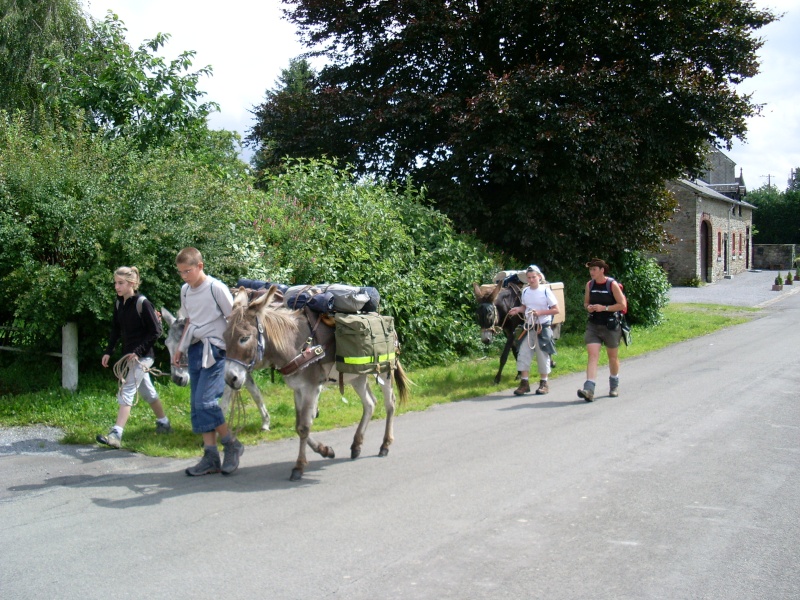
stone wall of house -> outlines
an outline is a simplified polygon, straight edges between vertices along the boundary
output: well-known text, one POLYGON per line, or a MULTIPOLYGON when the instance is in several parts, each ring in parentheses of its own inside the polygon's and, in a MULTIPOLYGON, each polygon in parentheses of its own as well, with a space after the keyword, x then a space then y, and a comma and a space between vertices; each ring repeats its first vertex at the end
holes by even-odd
POLYGON ((691 281, 701 279, 701 226, 704 220, 709 224, 709 242, 707 282, 714 282, 728 275, 734 276, 748 269, 748 249, 753 250, 750 235, 752 219, 752 209, 732 204, 720 199, 700 195, 693 189, 674 183, 669 188, 675 195, 680 207, 665 227, 675 241, 655 257, 668 274, 671 285, 685 285, 691 281), (727 272, 725 267, 726 251, 728 262, 727 272))
POLYGON ((796 246, 792 244, 754 244, 754 257, 753 264, 754 268, 769 270, 786 270, 793 269, 794 261, 796 258, 796 246))

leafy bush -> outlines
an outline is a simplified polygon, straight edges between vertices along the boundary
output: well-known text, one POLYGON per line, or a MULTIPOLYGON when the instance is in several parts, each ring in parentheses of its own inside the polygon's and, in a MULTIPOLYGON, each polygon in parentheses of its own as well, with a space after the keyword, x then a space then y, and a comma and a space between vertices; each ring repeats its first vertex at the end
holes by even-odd
POLYGON ((624 292, 628 301, 628 320, 632 323, 646 326, 659 325, 663 319, 663 310, 669 302, 669 295, 670 285, 666 274, 656 261, 639 252, 630 251, 624 253, 619 261, 620 267, 617 278, 624 284, 624 292))
POLYGON ((198 246, 207 257, 208 270, 217 275, 234 277, 249 267, 238 248, 245 243, 250 228, 239 228, 242 213, 254 192, 247 179, 216 177, 204 164, 167 147, 140 151, 123 139, 105 141, 81 131, 48 130, 34 133, 22 117, 11 118, 0 112, 0 272, 0 293, 5 300, 0 310, 0 323, 13 323, 24 331, 25 343, 36 344, 59 339, 61 325, 70 320, 79 323, 81 357, 95 359, 107 335, 114 297, 113 270, 122 265, 137 265, 143 275, 142 291, 157 305, 177 306, 181 281, 174 271, 175 254, 186 245, 198 246))
POLYGON ((474 320, 475 305, 471 289, 471 282, 488 280, 498 268, 497 262, 481 243, 469 236, 455 233, 449 219, 429 206, 423 191, 408 186, 401 188, 368 180, 356 180, 349 169, 340 169, 334 161, 289 162, 284 173, 264 180, 269 193, 253 206, 252 221, 263 251, 261 270, 256 273, 266 279, 286 283, 340 283, 377 288, 381 295, 381 312, 395 317, 407 362, 419 365, 438 363, 479 350, 479 338, 474 320))

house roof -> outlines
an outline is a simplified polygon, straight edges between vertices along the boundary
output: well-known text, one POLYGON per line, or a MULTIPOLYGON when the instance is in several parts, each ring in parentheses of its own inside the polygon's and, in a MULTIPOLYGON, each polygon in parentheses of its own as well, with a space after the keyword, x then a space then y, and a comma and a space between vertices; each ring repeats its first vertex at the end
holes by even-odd
POLYGON ((726 192, 728 187, 735 188, 736 184, 721 184, 711 185, 699 180, 692 181, 681 178, 673 181, 677 184, 687 188, 704 197, 711 198, 733 205, 740 205, 748 208, 755 209, 755 206, 747 202, 741 200, 737 200, 724 195, 717 190, 722 189, 726 192))

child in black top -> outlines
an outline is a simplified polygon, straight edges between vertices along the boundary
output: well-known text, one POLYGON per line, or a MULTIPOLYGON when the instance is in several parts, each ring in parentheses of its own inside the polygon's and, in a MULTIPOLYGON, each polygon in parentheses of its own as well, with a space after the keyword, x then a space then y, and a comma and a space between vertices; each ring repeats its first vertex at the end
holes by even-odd
POLYGON ((116 448, 120 448, 123 431, 130 414, 137 391, 150 405, 156 416, 156 433, 171 433, 171 426, 147 371, 153 365, 154 359, 153 345, 162 333, 161 325, 152 304, 137 291, 141 281, 138 269, 134 267, 119 267, 114 274, 114 284, 117 295, 109 340, 106 351, 101 360, 103 367, 108 367, 111 354, 120 338, 122 338, 122 348, 127 374, 119 389, 117 396, 119 407, 116 422, 107 435, 96 435, 97 442, 116 448))

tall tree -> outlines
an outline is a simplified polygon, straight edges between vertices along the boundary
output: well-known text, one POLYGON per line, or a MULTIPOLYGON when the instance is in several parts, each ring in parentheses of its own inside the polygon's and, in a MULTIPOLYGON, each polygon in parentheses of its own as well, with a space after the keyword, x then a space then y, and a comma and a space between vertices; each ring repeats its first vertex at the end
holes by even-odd
POLYGON ((327 107, 314 92, 316 88, 316 74, 306 59, 292 59, 287 69, 283 69, 274 89, 266 91, 265 100, 252 111, 256 118, 256 124, 250 129, 245 142, 256 150, 251 162, 259 175, 276 174, 284 169, 282 159, 290 154, 296 157, 319 156, 327 153, 337 156, 352 154, 352 148, 340 143, 344 141, 330 136, 330 129, 325 125, 336 119, 337 115, 329 114, 322 116, 327 107))
MULTIPOLYGON (((706 144, 745 136, 745 119, 760 108, 736 92, 735 85, 758 72, 756 52, 762 43, 753 33, 776 18, 745 0, 609 0, 399 0, 390 3, 367 0, 285 0, 287 17, 298 26, 307 46, 330 61, 319 73, 313 92, 323 110, 313 115, 320 151, 347 150, 339 155, 360 169, 399 180, 411 175, 459 225, 519 256, 543 257, 556 262, 628 248, 651 248, 662 236, 661 224, 670 213, 671 201, 662 191, 664 179, 701 170, 706 144)), ((283 137, 272 141, 292 156, 308 155, 313 146, 304 138, 302 147, 283 137)))
POLYGON ((0 108, 10 111, 21 110, 30 113, 46 102, 46 94, 42 84, 53 81, 54 75, 43 68, 42 59, 54 59, 59 55, 72 56, 88 33, 89 29, 80 5, 76 0, 0 0, 0 108))
POLYGON ((753 225, 756 231, 754 241, 761 244, 800 244, 800 190, 794 188, 790 185, 784 192, 780 192, 775 186, 766 185, 748 193, 746 200, 758 207, 753 213, 753 225))

